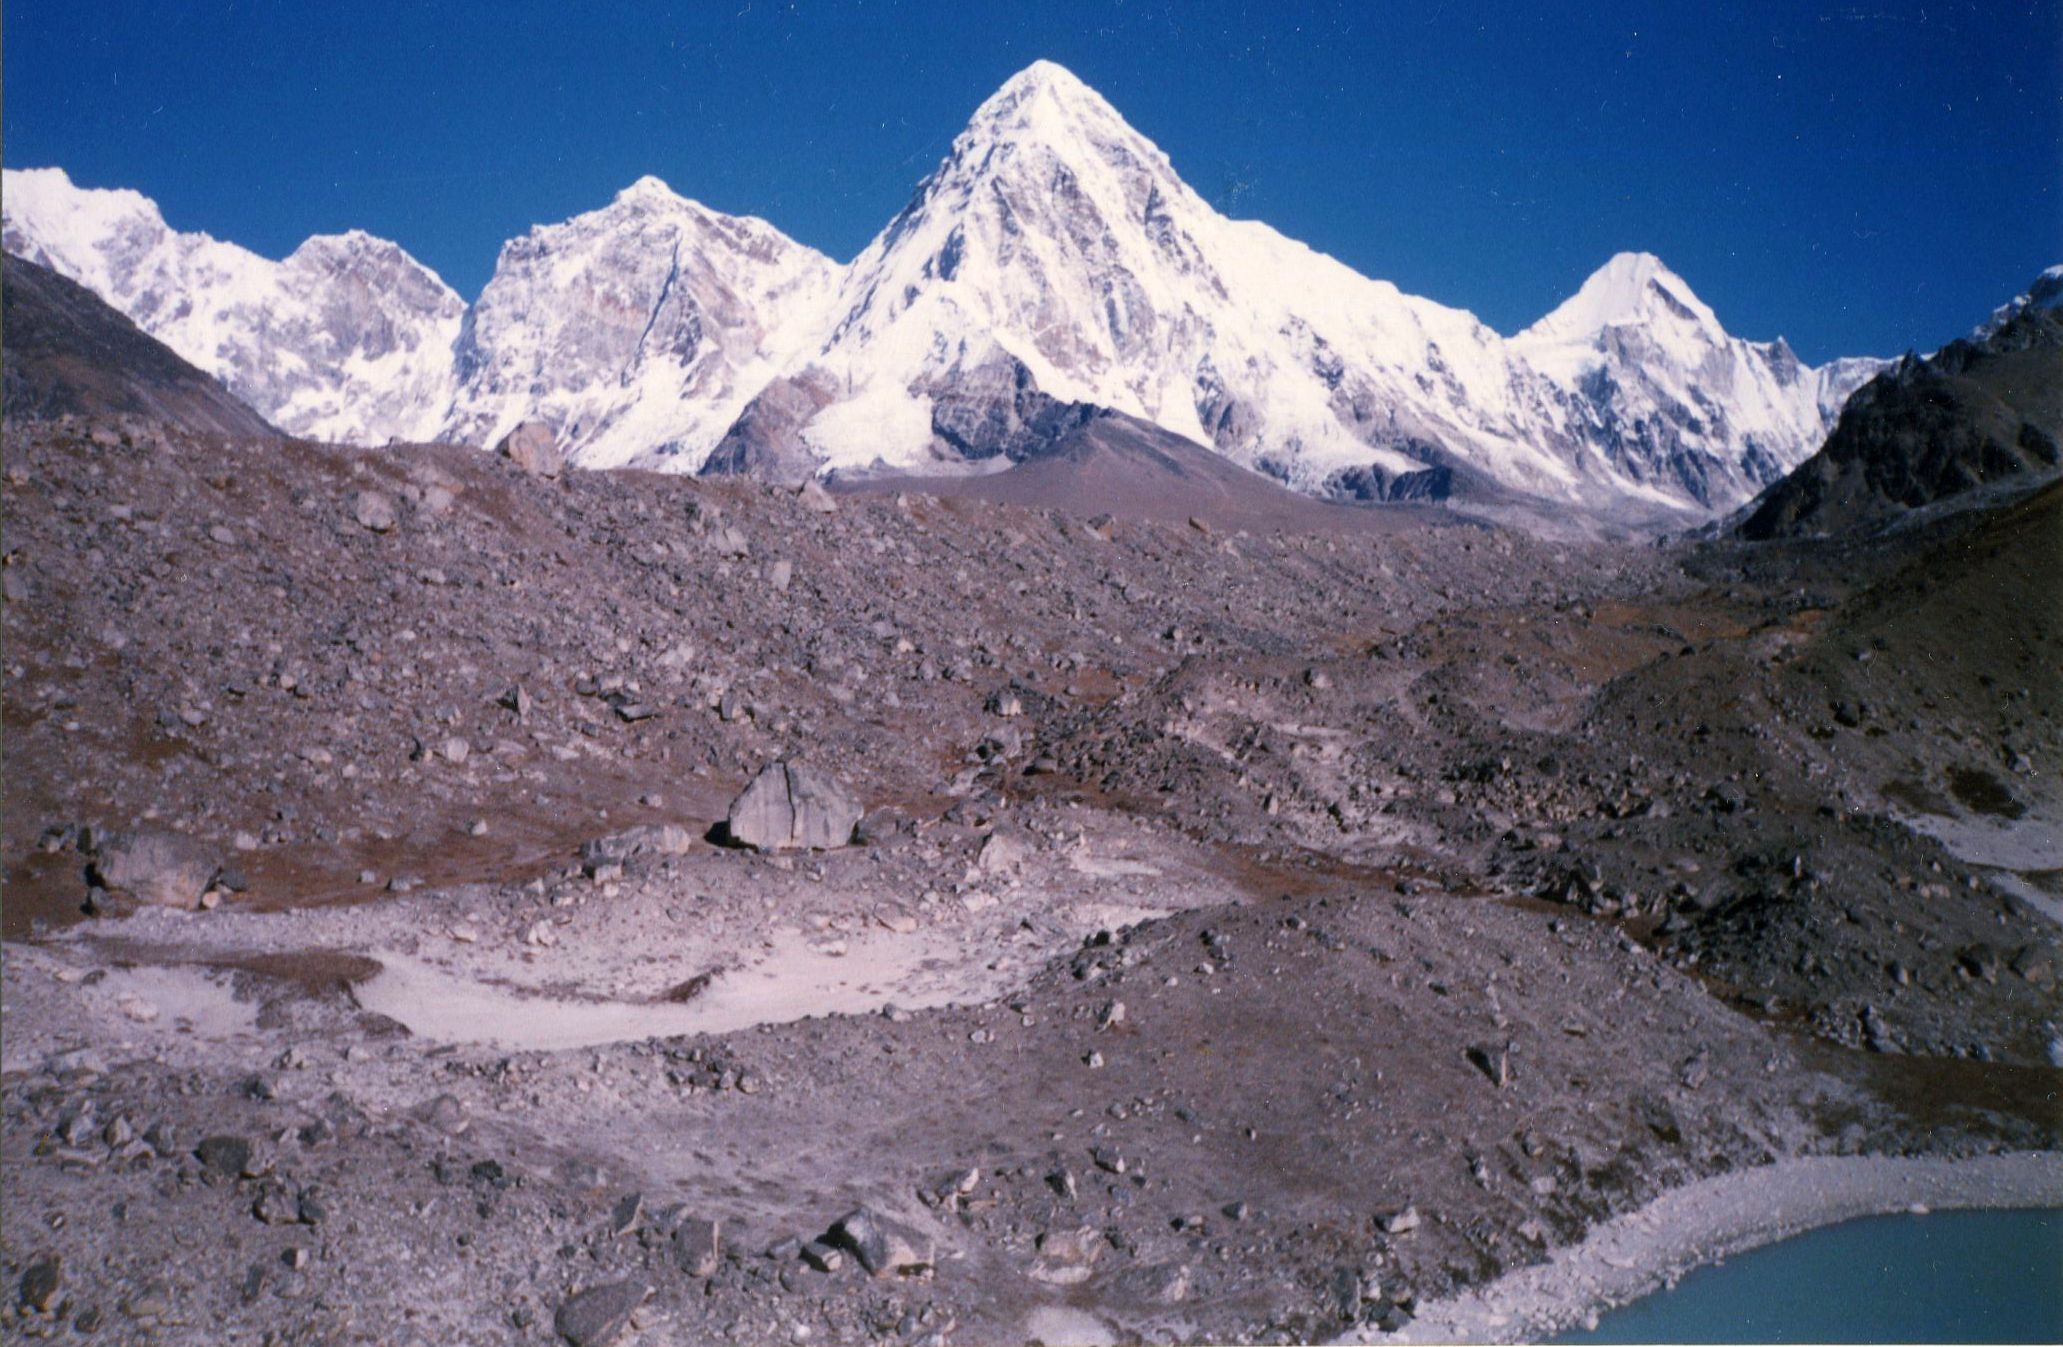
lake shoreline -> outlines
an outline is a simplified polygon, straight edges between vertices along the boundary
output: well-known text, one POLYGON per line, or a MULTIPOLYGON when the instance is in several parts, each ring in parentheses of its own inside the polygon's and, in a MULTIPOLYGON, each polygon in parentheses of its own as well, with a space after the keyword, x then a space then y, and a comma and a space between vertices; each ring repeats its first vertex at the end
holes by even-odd
POLYGON ((1368 1328, 1342 1342, 1426 1343, 1540 1341, 1595 1322, 1598 1315, 1651 1294, 1698 1267, 1817 1228, 1853 1219, 1916 1210, 2063 1207, 2063 1153, 2043 1151, 1954 1159, 1938 1157, 1819 1157, 1796 1159, 1704 1180, 1672 1190, 1646 1206, 1595 1227, 1581 1242, 1554 1250, 1545 1262, 1514 1270, 1479 1290, 1422 1306, 1418 1317, 1399 1333, 1385 1335, 1368 1328))

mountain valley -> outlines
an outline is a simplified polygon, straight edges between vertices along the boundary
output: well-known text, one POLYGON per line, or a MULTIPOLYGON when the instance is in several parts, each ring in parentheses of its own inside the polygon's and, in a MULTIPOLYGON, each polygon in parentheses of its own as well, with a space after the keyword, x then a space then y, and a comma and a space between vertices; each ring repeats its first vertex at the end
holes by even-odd
POLYGON ((1955 1206, 2063 1206, 2063 631, 2050 601, 2063 568, 2063 270, 1930 356, 1803 365, 1784 344, 1741 341, 1654 256, 1622 253, 1542 321, 1511 337, 1213 209, 1093 90, 1041 61, 987 100, 907 206, 849 265, 643 178, 603 208, 513 239, 472 304, 394 246, 360 234, 314 239, 280 263, 167 225, 148 199, 6 170, 0 712, 8 763, 0 836, 0 1336, 192 1344, 1266 1343, 1548 1339, 1741 1247, 1845 1216, 1955 1206))
MULTIPOLYGON (((165 1342, 1288 1341, 1383 1337, 1691 1181, 1824 1157, 2050 1156, 2061 1146, 2057 969, 2058 629, 2020 602, 2059 562, 2059 486, 1877 532, 1767 544, 1557 542, 1419 506, 1334 505, 1289 492, 1142 422, 1106 413, 1077 425, 1060 452, 993 476, 800 486, 622 470, 541 474, 462 446, 343 448, 231 426, 177 358, 150 377, 125 318, 9 259, 9 377, 65 391, 7 424, 5 947, 1 1255, 10 1336, 77 1330, 165 1342), (849 846, 753 851, 739 793, 770 763, 792 763, 787 809, 842 809, 849 846), (152 401, 91 406, 126 377, 152 401)), ((2053 1164, 2010 1196, 2054 1202, 2063 1176, 2053 1164)), ((1516 1315, 1500 1333, 1534 1337, 1567 1320, 1516 1315)))

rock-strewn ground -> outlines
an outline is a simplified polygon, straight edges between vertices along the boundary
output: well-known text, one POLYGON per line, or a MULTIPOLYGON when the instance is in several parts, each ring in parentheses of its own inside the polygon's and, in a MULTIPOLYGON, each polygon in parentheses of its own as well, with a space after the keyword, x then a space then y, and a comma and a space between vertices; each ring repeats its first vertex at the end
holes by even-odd
POLYGON ((2030 597, 2057 571, 2057 493, 1863 545, 1558 545, 1469 526, 1260 533, 892 493, 840 497, 618 473, 531 478, 503 459, 435 446, 371 453, 77 423, 9 429, 5 502, 6 956, 0 1257, 7 1333, 171 1342, 925 1341, 1310 1340, 1400 1324, 1413 1306, 1531 1262, 1672 1186, 1788 1156, 2057 1148, 2056 886, 2057 627, 2030 597), (851 847, 758 854, 709 841, 745 782, 777 759, 829 774, 865 808, 851 847), (217 862, 199 911, 136 904, 94 854, 112 832, 176 834, 217 862))

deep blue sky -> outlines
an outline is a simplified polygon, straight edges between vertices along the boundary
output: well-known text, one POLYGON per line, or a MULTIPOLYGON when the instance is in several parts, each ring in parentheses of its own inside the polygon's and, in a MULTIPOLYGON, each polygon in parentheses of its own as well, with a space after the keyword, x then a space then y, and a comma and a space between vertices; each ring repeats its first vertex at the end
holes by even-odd
POLYGON ((1267 222, 1403 289, 1469 308, 1507 333, 1543 314, 1617 249, 1656 251, 1743 336, 1787 335, 1806 359, 1932 347, 1966 329, 2063 253, 2063 0, 1826 0, 1822 3, 1373 3, 917 2, 616 4, 5 0, 3 157, 12 166, 62 165, 85 186, 133 186, 158 200, 169 220, 281 257, 308 234, 359 227, 397 240, 472 298, 506 237, 596 206, 647 171, 714 208, 763 215, 795 237, 847 260, 891 217, 986 94, 1035 57, 1056 59, 1101 91, 1219 208, 1267 222))

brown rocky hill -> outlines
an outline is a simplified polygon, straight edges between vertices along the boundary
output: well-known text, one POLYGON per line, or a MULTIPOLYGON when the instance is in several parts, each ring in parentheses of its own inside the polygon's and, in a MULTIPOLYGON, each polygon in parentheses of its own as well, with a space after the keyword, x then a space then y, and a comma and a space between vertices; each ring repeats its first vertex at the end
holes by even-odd
POLYGON ((2063 313, 2051 308, 2028 308, 1982 338, 1958 340, 1926 360, 1910 357, 1866 385, 1850 399, 1825 447, 1761 496, 1738 527, 1739 536, 1753 540, 1833 534, 1890 521, 1909 511, 1992 486, 2033 485, 2063 469, 2063 313))

